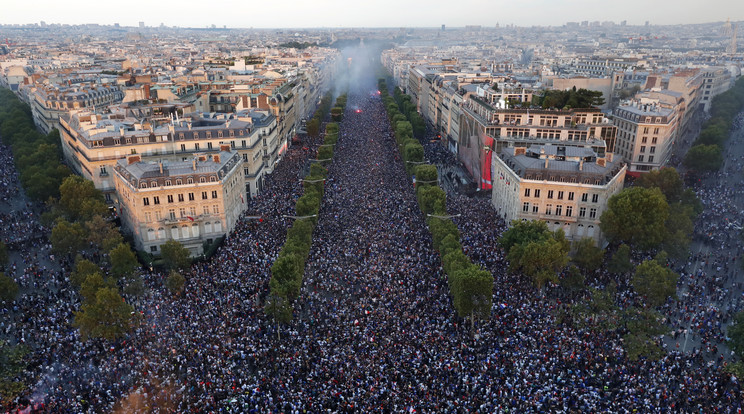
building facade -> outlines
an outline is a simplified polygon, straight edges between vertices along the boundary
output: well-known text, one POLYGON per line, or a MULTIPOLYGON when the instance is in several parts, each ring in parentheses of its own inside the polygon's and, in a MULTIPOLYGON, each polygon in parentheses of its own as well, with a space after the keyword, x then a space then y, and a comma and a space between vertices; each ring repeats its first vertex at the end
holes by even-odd
POLYGON ((628 165, 628 173, 636 176, 642 173, 661 168, 668 162, 672 155, 678 132, 680 116, 675 106, 656 100, 635 100, 620 106, 614 110, 614 123, 618 129, 616 149, 616 153, 624 158, 628 165))
POLYGON ((493 160, 493 179, 492 202, 497 212, 509 223, 513 220, 541 220, 546 222, 551 230, 563 229, 568 241, 577 241, 585 237, 591 238, 599 247, 605 242, 600 229, 600 219, 610 197, 622 190, 626 171, 625 164, 610 153, 601 158, 590 147, 572 147, 548 144, 525 147, 504 148, 493 160))
POLYGON ((218 153, 196 155, 189 161, 163 162, 143 162, 139 155, 131 155, 125 159, 118 160, 114 168, 114 184, 120 200, 120 215, 123 227, 133 235, 137 249, 156 254, 160 253, 160 246, 167 241, 174 239, 190 250, 192 257, 204 253, 204 247, 233 230, 240 216, 245 210, 246 206, 244 193, 245 183, 242 157, 228 145, 223 145, 218 153))

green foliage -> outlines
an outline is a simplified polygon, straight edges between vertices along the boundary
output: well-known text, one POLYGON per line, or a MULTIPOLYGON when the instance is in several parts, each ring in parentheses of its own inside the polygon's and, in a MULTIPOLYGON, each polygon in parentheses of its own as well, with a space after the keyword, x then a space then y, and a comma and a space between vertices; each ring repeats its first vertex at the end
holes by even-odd
POLYGON ((424 164, 420 165, 416 165, 413 169, 413 172, 416 178, 417 182, 417 188, 421 188, 421 186, 436 186, 438 181, 438 174, 436 166, 428 164, 424 164))
MULTIPOLYGON (((455 282, 455 276, 458 271, 466 269, 472 265, 469 258, 463 253, 462 249, 450 251, 442 259, 443 267, 448 276, 449 283, 451 288, 455 282)), ((454 296, 455 292, 449 292, 454 296)))
POLYGON ((111 271, 112 275, 118 278, 126 278, 131 277, 139 266, 136 256, 127 243, 121 243, 109 252, 109 256, 111 267, 111 271))
POLYGON ((691 169, 701 171, 714 171, 719 169, 723 163, 722 148, 716 145, 705 145, 702 144, 694 146, 688 150, 683 162, 685 166, 691 169))
POLYGON ((280 292, 290 300, 294 300, 299 296, 302 280, 302 276, 301 269, 297 262, 304 260, 303 258, 299 258, 294 255, 287 254, 280 255, 271 267, 271 278, 270 283, 273 283, 272 287, 272 292, 276 293, 280 292))
POLYGON ((669 215, 669 207, 664 196, 658 188, 650 188, 635 187, 626 189, 610 198, 607 208, 601 217, 601 229, 610 241, 626 243, 644 250, 648 250, 656 247, 663 241, 666 234, 665 223, 669 215))
POLYGON ((734 352, 738 357, 744 359, 744 311, 741 311, 734 316, 734 323, 730 325, 727 331, 727 336, 730 338, 727 344, 734 352))
MULTIPOLYGON (((423 162, 424 158, 424 151, 423 147, 420 143, 416 142, 417 143, 410 143, 405 145, 404 152, 404 159, 408 162, 423 162)), ((414 168, 412 166, 408 168, 414 168)))
POLYGON ((565 288, 570 291, 579 291, 585 289, 585 278, 579 268, 571 264, 563 274, 563 276, 558 283, 565 288))
POLYGON ((655 311, 647 309, 630 308, 624 315, 624 321, 628 331, 623 337, 623 340, 628 358, 632 361, 636 361, 642 357, 654 361, 658 360, 665 354, 659 343, 659 336, 667 332, 667 330, 661 322, 661 316, 655 311))
POLYGON ((604 100, 602 96, 602 92, 584 89, 578 89, 574 88, 569 90, 545 90, 542 96, 536 97, 533 103, 545 109, 550 109, 554 108, 559 109, 582 108, 587 108, 598 107, 604 104, 604 100))
POLYGON ((5 340, 0 340, 0 407, 6 407, 27 388, 23 381, 18 379, 27 368, 29 349, 24 345, 18 345, 12 346, 5 340))
POLYGON ((667 298, 676 296, 676 286, 679 276, 670 269, 660 264, 655 260, 648 260, 637 266, 636 270, 631 282, 636 292, 646 298, 646 302, 649 306, 654 307, 660 306, 666 302, 667 298))
POLYGON ((65 179, 60 187, 60 198, 58 204, 63 216, 70 221, 88 220, 97 215, 102 216, 108 212, 102 193, 94 187, 93 182, 77 175, 70 175, 65 179))
POLYGON ((446 194, 439 186, 425 186, 417 188, 416 194, 420 208, 424 215, 431 214, 436 214, 440 215, 446 213, 446 194))
POLYGON ((452 235, 459 240, 459 233, 456 225, 449 219, 443 219, 435 217, 430 217, 427 221, 432 237, 434 248, 441 252, 441 243, 448 235, 452 235))
POLYGON ((292 319, 292 308, 290 302, 285 296, 272 293, 268 297, 264 310, 266 315, 274 319, 278 323, 285 324, 285 325, 290 323, 292 319))
POLYGON ((621 244, 611 258, 608 263, 608 270, 613 273, 618 274, 624 274, 629 272, 634 269, 631 260, 631 250, 629 246, 625 244, 621 244))
MULTIPOLYGON (((318 214, 320 206, 320 198, 315 194, 311 193, 309 194, 305 194, 299 198, 296 203, 295 209, 298 216, 307 216, 314 215, 318 214)), ((316 220, 311 220, 314 222, 316 220)))
POLYGON ((80 294, 84 302, 89 303, 94 301, 97 293, 101 289, 105 287, 116 289, 116 282, 110 278, 104 279, 100 271, 88 274, 80 287, 80 294))
POLYGON ((85 341, 89 338, 100 338, 108 340, 114 340, 122 337, 130 331, 136 321, 133 307, 125 302, 118 292, 116 288, 105 287, 98 289, 94 300, 89 300, 81 306, 81 310, 75 313, 75 317, 74 326, 79 328, 81 336, 85 341))
POLYGON ((503 233, 499 241, 504 250, 507 252, 515 245, 521 244, 525 244, 529 242, 546 240, 551 237, 551 232, 545 222, 537 220, 527 221, 515 220, 511 222, 510 228, 503 233))
POLYGON ((15 300, 18 294, 19 289, 18 285, 12 277, 6 276, 4 273, 0 273, 0 301, 5 302, 11 302, 15 300))
POLYGON ((185 283, 185 278, 178 272, 174 270, 171 270, 167 279, 166 280, 165 284, 170 293, 174 295, 180 295, 183 291, 185 283))
POLYGON ((6 244, 2 241, 0 241, 0 267, 3 267, 7 265, 9 261, 9 257, 6 244))
POLYGON ((568 262, 569 243, 565 239, 564 234, 562 230, 558 230, 546 239, 518 244, 513 245, 509 250, 507 256, 510 271, 515 272, 520 272, 526 276, 530 277, 536 286, 540 289, 549 281, 554 282, 558 282, 558 273, 565 267, 568 262))
POLYGON ((328 146, 326 147, 321 147, 318 149, 317 158, 318 160, 322 160, 331 159, 333 156, 334 152, 333 147, 328 146))
POLYGON ((586 272, 594 272, 601 266, 604 255, 604 251, 595 245, 594 240, 590 238, 583 238, 576 242, 574 247, 575 251, 572 260, 577 265, 586 272))
POLYGON ((104 216, 96 215, 84 222, 84 227, 88 235, 87 241, 91 243, 97 248, 105 252, 109 251, 123 241, 121 235, 112 222, 105 219, 104 216), (115 240, 118 243, 112 244, 115 240))
POLYGON ((315 138, 319 136, 320 130, 320 126, 321 122, 320 119, 314 118, 313 118, 306 123, 306 128, 307 134, 311 137, 315 138))
POLYGON ((83 227, 79 222, 71 223, 64 219, 59 218, 52 230, 50 238, 52 243, 52 249, 55 253, 65 255, 72 255, 83 249, 86 243, 87 235, 83 227))
POLYGON ((453 251, 462 251, 462 247, 458 239, 458 234, 454 233, 448 233, 441 241, 439 244, 439 251, 441 256, 443 257, 453 251))
POLYGON ((333 107, 331 110, 331 118, 334 122, 338 122, 342 121, 343 118, 344 108, 340 107, 333 107))
POLYGON ((684 189, 683 180, 675 169, 671 167, 665 167, 658 170, 651 171, 642 175, 636 182, 637 185, 646 188, 659 188, 662 193, 665 196, 668 203, 675 203, 681 200, 684 189))
POLYGON ((454 293, 453 298, 454 305, 460 317, 465 317, 469 316, 473 317, 486 318, 490 315, 492 305, 493 289, 493 278, 490 272, 480 269, 474 265, 467 268, 456 271, 453 279, 455 284, 452 288, 454 293))
POLYGON ((310 176, 312 176, 322 178, 326 178, 328 173, 328 172, 327 168, 322 165, 318 163, 313 163, 310 167, 310 176))
POLYGON ((179 242, 174 240, 167 240, 161 247, 161 257, 163 260, 165 267, 169 270, 181 270, 188 269, 191 264, 190 251, 179 242))
POLYGON ((596 333, 603 333, 615 330, 620 326, 622 316, 619 308, 615 305, 614 296, 614 286, 610 286, 603 290, 592 288, 588 289, 589 298, 584 301, 575 303, 570 309, 570 314, 576 327, 589 330, 596 333))
POLYGON ((101 271, 100 267, 94 263, 84 258, 78 254, 75 260, 75 270, 71 273, 70 278, 71 283, 75 288, 80 288, 83 283, 87 279, 88 275, 95 273, 100 273, 101 271))

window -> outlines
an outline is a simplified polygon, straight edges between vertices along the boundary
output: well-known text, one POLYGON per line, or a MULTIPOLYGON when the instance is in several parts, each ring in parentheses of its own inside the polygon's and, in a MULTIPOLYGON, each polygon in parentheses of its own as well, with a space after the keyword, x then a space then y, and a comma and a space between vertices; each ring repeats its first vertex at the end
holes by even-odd
POLYGON ((145 197, 144 199, 143 197, 143 205, 145 206, 149 206, 150 204, 149 197, 145 197))
POLYGON ((572 214, 573 206, 566 206, 566 217, 572 217, 572 214))
POLYGON ((189 177, 187 180, 187 184, 193 184, 194 182, 192 177, 189 177))
POLYGON ((159 211, 155 211, 155 220, 157 221, 161 221, 162 219, 162 215, 160 211, 158 210, 159 211))
POLYGON ((643 162, 644 160, 644 155, 639 155, 638 158, 638 162, 643 162))
POLYGON ((593 194, 592 197, 592 203, 597 203, 599 200, 599 195, 597 194, 593 194))
POLYGON ((525 188, 524 192, 524 196, 527 197, 531 196, 530 195, 531 189, 529 188, 525 188))
POLYGON ((178 201, 180 202, 184 202, 184 195, 182 194, 178 194, 178 201))
POLYGON ((643 144, 647 143, 647 137, 642 137, 642 142, 643 144))
POLYGON ((649 149, 649 151, 652 155, 653 154, 655 153, 655 149, 656 147, 655 146, 651 146, 649 149))
POLYGON ((199 178, 200 183, 206 183, 206 178, 204 177, 200 177, 200 180, 199 178))
POLYGON ((581 199, 582 202, 587 202, 588 200, 588 195, 587 193, 583 193, 581 199))
POLYGON ((188 197, 189 201, 194 201, 195 197, 194 198, 194 193, 188 193, 188 197))
POLYGON ((167 195, 168 204, 169 203, 173 203, 174 201, 173 195, 167 195))
POLYGON ((212 210, 214 214, 219 214, 219 205, 213 205, 213 209, 212 210))
POLYGON ((579 217, 583 218, 586 217, 586 207, 580 207, 579 210, 579 217))
POLYGON ((190 206, 189 212, 190 216, 195 217, 196 215, 196 207, 192 206, 191 208, 190 206))
POLYGON ((528 211, 529 213, 530 203, 528 202, 524 202, 523 205, 523 212, 527 213, 528 211))
POLYGON ((558 216, 562 215, 562 205, 556 205, 555 214, 558 216))
POLYGON ((181 207, 183 208, 179 208, 179 216, 182 218, 186 217, 186 213, 185 208, 181 207))
POLYGON ((212 195, 211 193, 213 199, 217 198, 217 191, 216 190, 212 191, 212 195))
POLYGON ((208 149, 212 150, 210 149, 212 149, 212 144, 213 143, 209 142, 206 144, 208 145, 208 149))
POLYGON ((207 216, 210 214, 209 209, 209 207, 207 206, 203 206, 203 214, 207 216))
POLYGON ((652 155, 650 155, 648 159, 648 162, 653 162, 654 160, 654 156, 652 155))
MULTIPOLYGON (((246 142, 247 141, 243 140, 241 142, 243 148, 246 148, 246 142)), ((232 131, 231 132, 232 134, 232 131)))
POLYGON ((169 219, 171 220, 176 220, 175 209, 170 209, 168 210, 169 214, 169 219))
POLYGON ((537 198, 541 197, 540 196, 540 191, 542 190, 538 189, 535 189, 534 193, 534 197, 537 198))
POLYGON ((195 151, 199 151, 200 147, 200 144, 199 143, 195 143, 195 151))
POLYGON ((654 134, 657 134, 658 135, 660 131, 660 128, 658 127, 657 126, 654 130, 654 134))
POLYGON ((643 133, 646 134, 649 132, 649 127, 644 127, 643 129, 643 133))
POLYGON ((532 208, 532 213, 534 214, 538 214, 538 205, 533 205, 532 208))
POLYGON ((558 199, 561 200, 564 198, 564 191, 558 191, 558 199))
POLYGON ((176 185, 182 185, 182 181, 181 179, 177 179, 176 181, 176 185))
POLYGON ((589 218, 594 219, 595 219, 597 214, 597 210, 596 208, 592 208, 590 209, 589 218))
POLYGON ((645 153, 646 148, 645 146, 641 146, 640 148, 640 152, 643 153, 645 153))
POLYGON ((553 197, 553 190, 548 190, 548 194, 547 198, 550 199, 554 198, 553 197))
POLYGON ((657 137, 653 137, 652 140, 652 144, 657 144, 657 137))
POLYGON ((157 252, 157 246, 155 245, 151 246, 150 247, 151 252, 157 252))
POLYGON ((215 182, 217 181, 215 176, 211 176, 210 178, 210 182, 215 182))
POLYGON ((204 200, 208 199, 208 196, 206 191, 203 191, 202 194, 202 199, 204 200))
MULTIPOLYGON (((144 216, 145 218, 145 222, 148 223, 152 221, 152 216, 151 212, 145 212, 144 216)), ((153 231, 151 228, 150 231, 153 231)))
POLYGON ((547 204, 546 207, 545 214, 548 215, 552 215, 552 206, 551 204, 547 204))
POLYGON ((186 145, 184 144, 180 144, 181 151, 184 152, 186 151, 186 145))
POLYGON ((153 199, 153 204, 158 205, 160 204, 159 197, 160 196, 154 196, 153 199))

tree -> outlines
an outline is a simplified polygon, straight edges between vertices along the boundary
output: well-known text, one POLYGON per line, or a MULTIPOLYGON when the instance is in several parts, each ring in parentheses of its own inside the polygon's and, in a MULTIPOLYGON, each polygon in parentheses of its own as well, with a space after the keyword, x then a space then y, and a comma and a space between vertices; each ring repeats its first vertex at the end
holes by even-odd
POLYGON ((430 217, 427 221, 432 236, 434 248, 440 251, 442 241, 450 234, 454 235, 455 238, 459 240, 459 232, 457 226, 449 219, 444 219, 436 217, 430 217))
POLYGON ((645 297, 647 304, 653 307, 657 307, 665 303, 667 298, 676 295, 676 286, 679 276, 670 269, 660 264, 655 260, 646 260, 637 267, 631 282, 637 293, 645 297))
POLYGON ((127 243, 121 243, 109 252, 109 256, 111 265, 111 274, 118 278, 130 278, 135 272, 139 266, 136 256, 127 243))
POLYGON ((637 185, 646 188, 659 188, 666 198, 668 203, 675 203, 681 200, 684 189, 683 181, 677 171, 677 170, 671 167, 665 167, 658 170, 651 171, 644 174, 636 181, 637 185))
POLYGON ((430 214, 446 214, 446 194, 439 186, 426 186, 417 189, 416 191, 420 209, 425 215, 430 214))
POLYGON ((10 302, 14 301, 18 294, 19 289, 18 285, 12 277, 6 276, 4 273, 0 273, 0 301, 6 302, 10 302))
POLYGON ((188 249, 183 246, 180 242, 173 240, 169 240, 161 246, 161 254, 165 267, 169 270, 177 270, 188 269, 191 263, 190 253, 188 249))
POLYGON ((634 268, 630 260, 631 256, 631 251, 629 246, 625 244, 621 244, 613 255, 608 264, 608 270, 613 273, 618 274, 624 274, 629 272, 634 268))
POLYGON ((292 319, 292 308, 287 297, 281 294, 274 293, 270 293, 267 300, 264 310, 266 315, 273 318, 275 320, 277 327, 277 339, 281 340, 280 333, 279 324, 289 324, 292 319))
POLYGON ((71 175, 64 179, 60 188, 60 193, 59 206, 66 218, 71 221, 84 220, 88 220, 96 215, 105 215, 108 211, 102 193, 94 187, 93 182, 77 175, 71 175))
POLYGON ((126 303, 115 288, 107 287, 103 287, 97 291, 94 300, 88 301, 82 305, 80 311, 75 312, 74 326, 78 328, 84 341, 90 338, 101 338, 109 340, 114 340, 123 336, 130 331, 135 322, 134 310, 132 306, 126 303))
POLYGON ((113 223, 107 220, 102 215, 95 215, 85 222, 84 226, 88 235, 87 241, 91 243, 103 251, 107 252, 120 243, 117 243, 113 246, 105 250, 103 246, 114 239, 123 239, 113 223))
POLYGON ((589 238, 583 238, 575 243, 575 252, 572 260, 582 269, 586 272, 594 272, 601 266, 604 255, 604 251, 595 245, 593 239, 589 238))
POLYGON ((723 163, 723 157, 721 148, 716 145, 704 145, 695 145, 688 150, 683 162, 685 166, 691 169, 703 171, 714 171, 719 169, 723 163))
POLYGON ((62 218, 59 218, 52 230, 51 235, 52 249, 55 253, 67 255, 71 255, 80 251, 85 247, 85 243, 87 236, 81 224, 76 222, 72 223, 62 218))
POLYGON ((661 358, 665 352, 659 345, 658 337, 668 331, 660 321, 661 317, 656 311, 632 307, 624 314, 624 321, 628 332, 622 337, 629 360, 635 361, 642 357, 655 361, 661 358))
POLYGON ((585 286, 585 279, 582 273, 577 266, 571 265, 563 274, 563 276, 560 280, 560 285, 572 292, 584 290, 585 286))
POLYGON ((547 226, 547 223, 537 220, 527 221, 515 220, 511 222, 510 228, 503 233, 499 241, 504 250, 508 253, 513 246, 519 244, 523 244, 528 242, 545 240, 551 237, 551 233, 547 226))
POLYGON ((460 317, 470 317, 472 326, 474 327, 474 319, 476 316, 480 318, 488 318, 492 307, 493 287, 493 277, 490 272, 479 269, 476 265, 472 265, 466 268, 456 271, 454 276, 453 303, 460 317))
POLYGON ((316 118, 312 118, 311 120, 307 122, 306 127, 307 134, 311 137, 315 138, 318 137, 320 130, 320 120, 316 118))
POLYGON ((96 273, 100 273, 101 271, 100 267, 94 263, 84 258, 78 254, 75 260, 75 270, 71 273, 70 278, 71 284, 75 287, 80 288, 90 274, 96 273))
POLYGON ((27 368, 27 356, 30 350, 24 345, 17 345, 13 346, 4 340, 0 340, 0 407, 7 407, 26 387, 23 381, 18 379, 27 368))
POLYGON ((272 282, 274 287, 280 289, 281 295, 289 299, 293 299, 298 298, 302 282, 302 276, 300 267, 298 261, 303 259, 290 254, 287 254, 278 256, 271 268, 271 272, 272 276, 270 280, 270 288, 272 282))
POLYGON ((510 271, 514 272, 518 271, 532 279, 538 289, 542 289, 548 281, 558 282, 558 272, 562 270, 568 262, 568 256, 569 244, 565 239, 563 231, 559 229, 548 238, 543 240, 525 242, 520 244, 513 245, 507 255, 510 271))
POLYGON ((169 291, 174 295, 180 295, 183 291, 185 283, 185 278, 178 272, 174 270, 171 270, 165 284, 169 291))
POLYGON ((613 242, 621 242, 636 246, 644 250, 652 249, 662 242, 666 234, 665 223, 669 214, 669 206, 664 196, 658 188, 649 189, 640 187, 634 187, 623 190, 609 199, 606 211, 602 214, 600 226, 605 235, 613 242))
POLYGON ((429 164, 424 164, 422 165, 418 165, 413 169, 417 182, 417 189, 423 186, 436 186, 438 181, 438 174, 436 166, 429 164))
POLYGON ((740 358, 744 359, 744 310, 735 315, 734 319, 734 323, 729 327, 727 331, 727 335, 730 339, 727 341, 729 346, 740 358))
POLYGON ((0 267, 4 267, 8 264, 9 260, 9 257, 6 244, 2 241, 0 241, 0 267))
POLYGON ((116 283, 113 279, 109 278, 104 279, 102 274, 99 272, 93 272, 95 273, 88 274, 86 278, 80 286, 80 294, 83 298, 83 302, 89 302, 94 301, 98 290, 105 287, 116 288, 116 283))

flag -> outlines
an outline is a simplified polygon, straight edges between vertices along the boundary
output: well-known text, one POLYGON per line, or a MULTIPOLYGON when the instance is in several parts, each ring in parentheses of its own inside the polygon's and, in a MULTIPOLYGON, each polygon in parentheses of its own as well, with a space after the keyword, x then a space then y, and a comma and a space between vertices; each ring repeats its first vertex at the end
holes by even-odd
POLYGON ((187 216, 187 218, 193 222, 194 220, 194 218, 190 216, 187 216))

